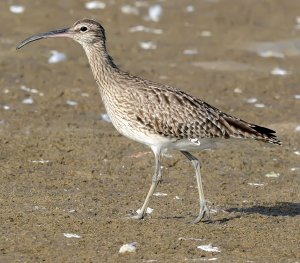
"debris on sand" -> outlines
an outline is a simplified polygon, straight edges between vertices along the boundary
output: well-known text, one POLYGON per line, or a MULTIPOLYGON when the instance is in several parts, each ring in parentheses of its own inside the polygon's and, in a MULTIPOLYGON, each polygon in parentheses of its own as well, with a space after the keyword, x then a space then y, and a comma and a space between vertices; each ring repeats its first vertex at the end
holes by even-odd
POLYGON ((131 253, 136 252, 137 246, 137 242, 132 242, 134 243, 130 243, 122 245, 119 250, 119 253, 128 253, 126 252, 131 253))
POLYGON ((211 252, 220 252, 220 249, 217 247, 215 247, 210 244, 208 245, 201 245, 196 247, 204 251, 211 252))

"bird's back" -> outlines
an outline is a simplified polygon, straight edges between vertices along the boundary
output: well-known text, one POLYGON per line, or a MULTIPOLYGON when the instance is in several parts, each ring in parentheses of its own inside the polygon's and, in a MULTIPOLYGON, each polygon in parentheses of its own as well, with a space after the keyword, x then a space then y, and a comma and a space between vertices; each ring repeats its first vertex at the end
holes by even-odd
POLYGON ((165 85, 132 76, 126 73, 123 73, 119 75, 118 87, 122 93, 116 92, 116 103, 119 105, 114 105, 114 109, 118 108, 118 113, 111 111, 112 119, 119 118, 119 123, 114 123, 117 129, 125 135, 122 131, 122 125, 127 129, 134 129, 149 136, 159 136, 173 141, 186 140, 198 143, 202 140, 211 139, 228 139, 232 138, 245 139, 253 139, 276 144, 280 144, 275 135, 275 131, 256 125, 247 122, 229 115, 223 112, 201 100, 181 90, 165 85))

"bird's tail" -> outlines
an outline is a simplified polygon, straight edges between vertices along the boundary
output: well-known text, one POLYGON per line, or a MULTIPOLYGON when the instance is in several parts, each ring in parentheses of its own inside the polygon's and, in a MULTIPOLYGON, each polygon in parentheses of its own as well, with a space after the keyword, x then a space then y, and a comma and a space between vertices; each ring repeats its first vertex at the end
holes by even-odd
POLYGON ((276 131, 257 125, 249 123, 239 119, 233 118, 230 116, 222 116, 229 125, 231 129, 231 132, 230 137, 237 138, 253 139, 273 144, 281 145, 282 144, 280 140, 276 137, 276 131))

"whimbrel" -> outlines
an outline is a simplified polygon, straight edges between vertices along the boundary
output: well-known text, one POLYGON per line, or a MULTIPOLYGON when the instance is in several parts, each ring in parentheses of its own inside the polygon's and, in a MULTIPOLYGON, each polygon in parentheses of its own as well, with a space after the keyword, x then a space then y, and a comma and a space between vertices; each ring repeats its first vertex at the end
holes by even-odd
POLYGON ((181 90, 165 85, 134 76, 119 69, 107 51, 106 44, 105 29, 97 22, 90 19, 83 19, 78 21, 71 28, 60 29, 34 35, 26 39, 19 44, 18 49, 33 41, 53 37, 69 37, 80 43, 85 51, 107 112, 114 126, 122 135, 146 145, 152 149, 155 159, 155 170, 150 189, 141 209, 133 217, 137 219, 144 218, 150 199, 162 178, 161 167, 161 154, 167 150, 178 150, 189 159, 195 169, 200 207, 199 214, 193 222, 197 223, 210 214, 204 195, 200 170, 200 161, 189 152, 193 150, 202 150, 212 148, 218 141, 233 139, 250 139, 280 145, 281 143, 277 138, 273 130, 247 122, 227 114, 199 99, 181 90))

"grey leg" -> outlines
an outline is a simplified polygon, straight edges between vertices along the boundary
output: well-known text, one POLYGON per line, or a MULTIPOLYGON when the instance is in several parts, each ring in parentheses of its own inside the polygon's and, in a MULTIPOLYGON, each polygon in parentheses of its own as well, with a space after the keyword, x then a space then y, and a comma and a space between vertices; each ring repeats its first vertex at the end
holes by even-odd
POLYGON ((152 179, 152 183, 150 188, 143 205, 141 209, 138 214, 133 216, 132 218, 136 219, 140 219, 144 218, 150 199, 155 191, 158 184, 161 181, 162 177, 161 168, 161 164, 160 160, 161 158, 161 154, 160 150, 152 149, 154 153, 155 157, 155 172, 152 179))
POLYGON ((200 206, 200 210, 198 215, 197 218, 191 223, 197 223, 201 221, 205 216, 208 216, 209 218, 209 210, 206 204, 206 201, 204 195, 201 177, 200 168, 200 163, 198 159, 188 152, 184 151, 181 151, 191 162, 195 169, 196 173, 197 184, 199 195, 200 206))

